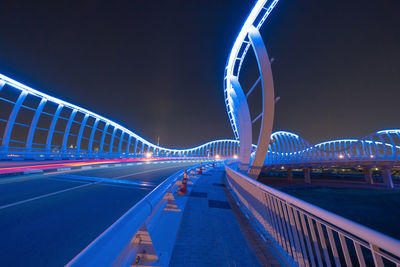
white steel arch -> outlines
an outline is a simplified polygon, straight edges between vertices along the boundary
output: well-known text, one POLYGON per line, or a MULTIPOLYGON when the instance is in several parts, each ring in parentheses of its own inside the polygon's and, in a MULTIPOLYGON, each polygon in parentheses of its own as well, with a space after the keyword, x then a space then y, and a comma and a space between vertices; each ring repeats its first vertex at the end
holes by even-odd
POLYGON ((0 158, 88 158, 115 158, 153 155, 157 156, 162 155, 192 157, 215 157, 218 153, 220 157, 232 158, 236 156, 234 151, 238 151, 239 141, 226 139, 212 141, 196 147, 187 149, 175 149, 158 146, 139 136, 130 130, 117 123, 91 111, 43 93, 0 74, 0 105, 4 103, 13 105, 11 111, 5 118, 0 118, 0 123, 5 125, 1 138, 0 158), (25 109, 33 111, 33 116, 29 125, 17 121, 20 109, 25 109), (24 140, 17 140, 13 130, 16 125, 27 128, 27 135, 24 140), (50 123, 47 128, 39 127, 38 122, 43 115, 50 117, 50 123), (39 131, 46 132, 46 140, 41 143, 34 142, 35 134, 39 131), (19 96, 15 99, 9 98, 1 94, 5 90, 11 90, 19 96), (34 108, 27 104, 28 98, 33 96, 40 100, 34 108), (56 105, 55 113, 44 111, 46 104, 56 105), (63 131, 56 128, 59 121, 64 121, 66 125, 63 131), (68 148, 68 140, 73 137, 77 140, 68 148), (56 133, 62 137, 58 144, 52 144, 57 141, 55 137, 56 133), (79 128, 77 134, 72 133, 73 124, 79 128), (82 147, 82 142, 87 142, 87 150, 82 147), (62 114, 64 110, 71 111, 67 116, 62 114), (85 129, 89 132, 88 137, 84 136, 85 129), (227 147, 227 143, 231 143, 233 148, 227 147), (96 141, 96 132, 100 139, 96 141), (82 119, 77 119, 78 113, 82 119))
POLYGON ((240 139, 241 145, 239 161, 239 169, 243 171, 247 171, 250 176, 256 178, 260 173, 267 151, 272 130, 274 113, 274 90, 272 74, 269 57, 263 41, 258 31, 279 0, 258 0, 251 11, 236 39, 229 55, 224 75, 224 92, 225 102, 230 122, 236 139, 240 139), (252 92, 257 83, 261 82, 262 90, 262 101, 263 111, 252 122, 250 121, 249 108, 247 102, 247 96, 245 96, 239 81, 240 70, 245 57, 250 46, 253 48, 255 56, 257 60, 260 76, 255 85, 250 89, 248 95, 252 92), (251 125, 261 117, 261 123, 260 132, 258 136, 257 149, 251 162, 250 161, 252 132, 251 125))

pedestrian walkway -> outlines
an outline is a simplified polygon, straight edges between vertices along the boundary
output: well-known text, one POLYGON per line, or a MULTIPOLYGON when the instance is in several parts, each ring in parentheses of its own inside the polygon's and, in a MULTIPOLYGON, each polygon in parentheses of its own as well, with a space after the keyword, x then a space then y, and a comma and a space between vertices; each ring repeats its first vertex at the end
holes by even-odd
POLYGON ((262 266, 257 256, 243 232, 233 209, 225 191, 224 177, 225 173, 223 167, 217 167, 202 175, 199 175, 188 194, 188 198, 170 262, 170 266, 262 266))

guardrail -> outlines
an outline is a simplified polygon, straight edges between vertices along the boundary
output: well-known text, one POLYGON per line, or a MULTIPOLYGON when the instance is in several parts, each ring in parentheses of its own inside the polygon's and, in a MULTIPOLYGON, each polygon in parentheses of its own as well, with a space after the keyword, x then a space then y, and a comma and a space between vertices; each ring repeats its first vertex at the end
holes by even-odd
POLYGON ((128 211, 72 260, 66 266, 112 266, 116 265, 121 266, 130 266, 141 257, 140 264, 143 262, 145 257, 153 257, 149 260, 157 259, 157 255, 152 254, 152 249, 154 250, 151 239, 147 230, 149 221, 162 211, 169 201, 173 199, 179 188, 180 184, 180 180, 185 171, 189 172, 199 166, 200 164, 181 170, 168 178, 128 211), (147 253, 142 253, 144 249, 147 253), (138 250, 141 246, 141 251, 138 250))
POLYGON ((241 203, 245 211, 253 220, 256 226, 279 250, 293 265, 306 266, 354 266, 400 266, 400 241, 397 240, 354 222, 272 188, 262 184, 235 170, 230 164, 225 164, 226 175, 229 185, 232 189, 235 196, 241 203))

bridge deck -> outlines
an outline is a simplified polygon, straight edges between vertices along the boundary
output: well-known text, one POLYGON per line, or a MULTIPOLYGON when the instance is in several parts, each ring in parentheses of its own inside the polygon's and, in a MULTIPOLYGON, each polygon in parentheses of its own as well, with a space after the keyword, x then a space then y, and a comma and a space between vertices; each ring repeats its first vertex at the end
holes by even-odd
POLYGON ((249 223, 243 225, 243 221, 247 221, 245 217, 238 212, 238 208, 229 195, 224 183, 224 171, 222 166, 202 175, 194 184, 192 190, 188 195, 188 200, 184 212, 179 231, 169 266, 280 266, 279 260, 275 259, 272 252, 261 246, 261 242, 257 242, 257 238, 261 238, 251 228, 249 223), (252 230, 254 233, 249 234, 252 230))

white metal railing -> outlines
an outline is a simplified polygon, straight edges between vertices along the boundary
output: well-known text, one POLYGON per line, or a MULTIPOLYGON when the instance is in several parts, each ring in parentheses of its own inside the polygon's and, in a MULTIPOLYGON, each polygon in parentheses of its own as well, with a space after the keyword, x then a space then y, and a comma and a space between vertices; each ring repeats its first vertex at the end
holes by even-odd
POLYGON ((380 233, 369 228, 349 220, 260 183, 235 170, 232 165, 225 164, 227 180, 235 196, 244 207, 245 212, 250 216, 257 227, 281 252, 293 265, 308 266, 400 266, 400 241, 380 233))
POLYGON ((131 266, 137 257, 136 255, 140 253, 137 248, 133 248, 137 241, 141 239, 144 245, 149 245, 149 240, 143 239, 143 233, 152 219, 155 215, 160 213, 171 199, 178 191, 180 185, 180 181, 185 171, 190 172, 200 165, 197 165, 181 170, 168 178, 140 201, 98 237, 73 259, 66 266, 131 266))

